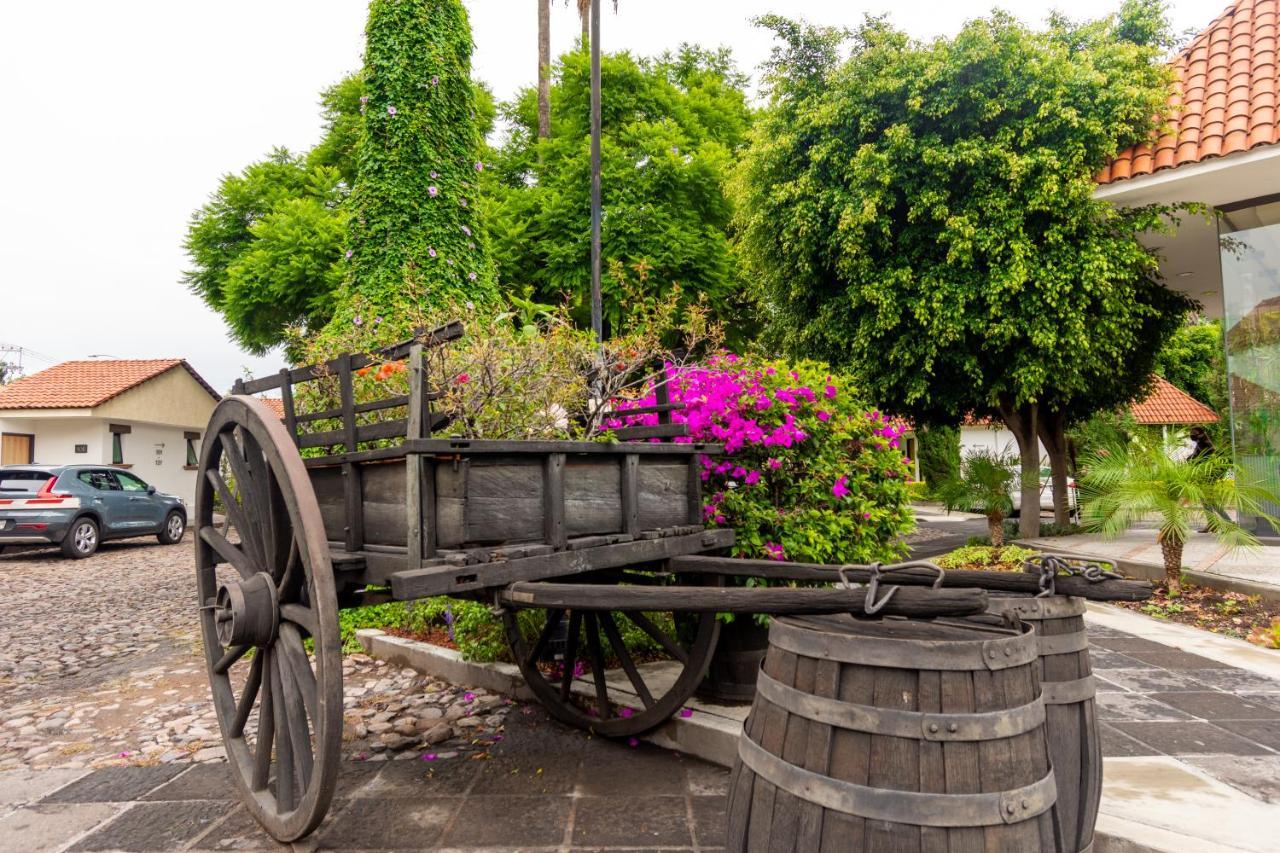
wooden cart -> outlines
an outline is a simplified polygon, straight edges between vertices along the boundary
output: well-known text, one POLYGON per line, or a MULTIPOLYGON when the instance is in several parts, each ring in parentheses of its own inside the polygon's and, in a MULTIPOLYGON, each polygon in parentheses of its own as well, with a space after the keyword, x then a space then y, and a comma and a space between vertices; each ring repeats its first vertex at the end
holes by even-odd
MULTIPOLYGON (((611 737, 638 734, 665 722, 690 697, 706 670, 720 631, 716 612, 952 615, 981 612, 988 602, 982 589, 939 587, 938 576, 926 568, 898 571, 892 593, 864 589, 725 586, 729 574, 823 582, 840 580, 834 567, 729 559, 733 531, 703 528, 699 455, 718 452, 713 445, 653 441, 681 434, 667 401, 654 406, 661 423, 614 433, 620 441, 483 441, 432 437, 448 418, 431 406, 441 398, 428 381, 423 352, 462 335, 454 323, 374 354, 348 354, 329 362, 243 382, 214 410, 202 444, 195 514, 197 578, 202 630, 213 697, 232 774, 248 810, 276 838, 287 842, 306 835, 321 822, 335 789, 344 722, 338 608, 443 595, 483 600, 500 613, 514 658, 533 692, 558 719, 611 737), (409 394, 357 404, 352 376, 373 364, 407 361, 409 394), (337 384, 339 405, 305 414, 293 406, 296 386, 320 379, 337 384), (624 632, 645 634, 670 662, 659 670, 633 658, 623 641, 624 632), (277 392, 283 401, 283 419, 256 395, 277 392)), ((1034 576, 994 576, 996 588, 1035 593, 1034 576)), ((845 580, 878 581, 876 570, 854 569, 845 580)))

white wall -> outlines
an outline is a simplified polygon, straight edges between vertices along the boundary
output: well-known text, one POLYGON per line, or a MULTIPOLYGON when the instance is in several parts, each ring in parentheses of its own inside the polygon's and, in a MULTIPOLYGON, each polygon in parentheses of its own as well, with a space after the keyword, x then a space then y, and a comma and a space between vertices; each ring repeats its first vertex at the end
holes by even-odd
MULTIPOLYGON (((960 430, 960 452, 962 458, 981 448, 990 452, 1018 455, 1018 445, 1014 434, 1002 426, 962 426, 960 430)), ((1048 457, 1043 445, 1037 442, 1042 462, 1048 457)))
POLYGON ((52 465, 73 464, 112 464, 112 441, 108 423, 129 424, 132 432, 122 435, 123 460, 136 475, 162 492, 182 497, 191 506, 194 502, 196 471, 186 469, 186 445, 184 428, 93 417, 69 417, 54 419, 24 418, 0 418, 0 432, 35 434, 35 463, 52 465), (87 453, 75 453, 75 445, 87 445, 87 453))

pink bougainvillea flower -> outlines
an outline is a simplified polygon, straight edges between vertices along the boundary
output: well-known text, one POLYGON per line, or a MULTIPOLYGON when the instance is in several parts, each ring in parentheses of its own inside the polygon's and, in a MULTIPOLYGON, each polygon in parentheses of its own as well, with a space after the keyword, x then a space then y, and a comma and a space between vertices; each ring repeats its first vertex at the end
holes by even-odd
POLYGON ((871 513, 869 512, 864 511, 862 515, 862 516, 864 520, 869 520, 871 517, 871 513))
POLYGON ((692 717, 694 713, 692 709, 686 707, 681 709, 680 714, 681 718, 688 718, 692 717))
POLYGON ((637 747, 639 743, 638 739, 634 737, 630 737, 628 740, 628 745, 633 748, 637 747))
POLYGON ((837 393, 837 388, 833 385, 829 384, 825 386, 824 392, 824 396, 828 399, 832 399, 836 397, 837 393))
POLYGON ((841 498, 846 497, 853 492, 847 487, 848 477, 843 475, 837 478, 831 490, 834 497, 841 498))
POLYGON ((773 367, 767 367, 765 371, 766 375, 771 376, 776 375, 777 370, 773 367))
POLYGON ((785 550, 783 546, 777 543, 771 542, 766 542, 762 546, 770 559, 781 561, 786 560, 785 550))
POLYGON ((459 374, 454 380, 454 384, 465 384, 470 381, 470 377, 468 373, 464 372, 459 374))
POLYGON ((394 116, 397 114, 397 110, 395 106, 388 106, 387 111, 390 116, 394 116))
POLYGON ((775 457, 768 458, 766 465, 772 470, 777 470, 781 468, 782 464, 781 460, 775 457))
POLYGON ((421 756, 421 760, 428 761, 434 761, 437 757, 437 753, 425 753, 421 756))
POLYGON ((439 192, 438 188, 434 185, 429 185, 427 189, 428 195, 433 198, 437 196, 439 192))
POLYGON ((433 258, 437 257, 437 251, 433 247, 429 247, 428 250, 429 257, 433 258))
POLYGON ((749 471, 744 478, 744 483, 749 486, 758 483, 761 478, 761 475, 759 471, 749 471))
POLYGON ((628 707, 624 707, 619 710, 619 716, 623 718, 630 718, 634 713, 632 709, 628 707))
POLYGON ((762 395, 755 400, 755 408, 760 411, 763 411, 769 409, 773 403, 772 399, 767 396, 762 395))
POLYGON ((828 422, 830 419, 830 413, 824 410, 817 411, 817 418, 822 422, 828 422))

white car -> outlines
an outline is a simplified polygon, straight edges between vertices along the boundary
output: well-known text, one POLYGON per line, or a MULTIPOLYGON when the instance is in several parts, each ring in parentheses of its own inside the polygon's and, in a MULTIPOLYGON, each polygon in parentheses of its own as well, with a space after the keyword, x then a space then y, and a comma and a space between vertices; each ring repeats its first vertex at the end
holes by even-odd
MULTIPOLYGON (((1054 494, 1050 467, 1041 467, 1039 472, 1040 480, 1039 489, 1040 499, 1039 504, 1040 510, 1052 511, 1054 507, 1054 494)), ((1067 487, 1068 507, 1073 516, 1078 510, 1078 488, 1074 477, 1068 476, 1067 487)), ((1016 477, 1010 490, 1013 507, 1011 517, 1016 517, 1020 515, 1022 497, 1019 477, 1016 477)))

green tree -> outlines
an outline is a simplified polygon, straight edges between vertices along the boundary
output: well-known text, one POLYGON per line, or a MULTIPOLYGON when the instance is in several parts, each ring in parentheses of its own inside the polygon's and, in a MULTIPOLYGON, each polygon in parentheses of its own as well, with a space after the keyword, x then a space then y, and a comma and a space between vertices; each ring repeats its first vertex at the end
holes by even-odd
MULTIPOLYGON (((604 304, 606 328, 614 331, 632 306, 623 277, 607 271, 639 269, 652 294, 676 282, 690 298, 705 297, 722 317, 734 317, 743 287, 728 236, 731 209, 725 190, 726 179, 743 144, 751 116, 744 97, 745 79, 734 69, 727 50, 709 51, 688 45, 650 61, 624 53, 602 56, 602 149, 604 304)), ((589 55, 582 49, 563 56, 553 70, 550 138, 538 138, 537 92, 525 89, 505 110, 513 130, 495 157, 493 175, 487 174, 491 231, 502 280, 548 303, 569 296, 576 321, 589 323, 590 254, 589 55)))
POLYGON ((935 489, 944 482, 958 476, 960 469, 960 435, 958 427, 944 425, 921 425, 917 430, 919 463, 922 477, 930 489, 935 489))
POLYGON ((1155 359, 1155 372, 1196 399, 1207 404, 1221 415, 1225 415, 1228 407, 1226 373, 1221 320, 1197 319, 1182 326, 1164 342, 1155 359))
MULTIPOLYGON (((772 337, 789 349, 854 367, 871 396, 886 407, 926 422, 954 423, 966 412, 997 414, 1018 439, 1024 505, 1037 506, 1041 406, 1079 418, 1100 378, 1114 377, 1117 364, 1131 367, 1170 313, 1177 316, 1187 303, 1160 283, 1157 261, 1137 236, 1160 225, 1167 208, 1119 209, 1093 198, 1095 173, 1116 152, 1151 135, 1165 111, 1169 74, 1158 48, 1127 40, 1127 21, 1150 19, 1158 3, 1128 3, 1119 16, 1078 26, 1057 19, 1047 31, 1032 31, 1003 13, 968 23, 955 38, 920 43, 872 18, 851 37, 852 55, 840 62, 841 33, 766 19, 783 41, 768 69, 769 110, 759 123, 737 185, 744 255, 764 300, 772 337)), ((1020 520, 1025 534, 1034 534, 1039 519, 1029 512, 1020 520)))
POLYGON ((358 150, 358 167, 350 201, 347 274, 334 322, 347 322, 363 311, 392 314, 410 298, 430 301, 467 300, 482 304, 496 301, 497 290, 486 230, 481 222, 478 185, 484 165, 475 91, 470 79, 471 30, 460 0, 373 0, 366 29, 364 119, 358 150))
POLYGON ((1220 455, 1182 460, 1185 449, 1185 435, 1173 435, 1167 442, 1135 440, 1108 444, 1084 458, 1081 485, 1082 510, 1081 521, 1084 528, 1114 537, 1154 515, 1160 524, 1158 534, 1168 586, 1175 591, 1180 582, 1183 548, 1195 525, 1202 523, 1223 544, 1232 548, 1258 545, 1257 537, 1224 515, 1227 509, 1264 519, 1273 525, 1280 524, 1265 508, 1276 503, 1277 497, 1261 486, 1244 482, 1242 473, 1220 455))

